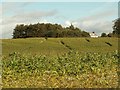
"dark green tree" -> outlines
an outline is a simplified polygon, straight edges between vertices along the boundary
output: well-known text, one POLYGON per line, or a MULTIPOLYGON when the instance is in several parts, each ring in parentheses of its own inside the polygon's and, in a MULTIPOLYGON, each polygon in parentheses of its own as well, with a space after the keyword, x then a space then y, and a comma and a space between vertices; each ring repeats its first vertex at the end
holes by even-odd
POLYGON ((102 37, 107 37, 107 34, 106 33, 102 33, 101 36, 102 37))
POLYGON ((120 36, 120 18, 116 19, 114 22, 113 31, 113 35, 115 35, 120 36))
POLYGON ((13 33, 13 38, 22 38, 37 37, 89 37, 89 33, 85 32, 86 31, 82 31, 78 28, 75 28, 72 24, 70 25, 72 26, 68 27, 65 28, 58 24, 54 24, 48 23, 47 24, 41 23, 36 23, 38 24, 23 25, 25 24, 16 25, 16 26, 13 33))
POLYGON ((106 36, 110 37, 113 37, 113 33, 110 33, 106 36))
POLYGON ((74 30, 74 27, 71 23, 71 26, 69 28, 70 30, 74 30))

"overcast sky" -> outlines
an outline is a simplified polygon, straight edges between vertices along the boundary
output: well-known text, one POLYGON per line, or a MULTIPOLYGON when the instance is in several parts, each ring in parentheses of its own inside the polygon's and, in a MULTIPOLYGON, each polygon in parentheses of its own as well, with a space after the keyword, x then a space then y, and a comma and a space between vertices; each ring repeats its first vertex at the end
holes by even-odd
MULTIPOLYGON (((0 29, 0 37, 1 38, 12 38, 13 29, 14 29, 17 24, 32 24, 40 22, 41 23, 56 23, 60 24, 65 27, 70 25, 72 23, 74 26, 79 28, 88 32, 95 32, 99 35, 103 32, 107 33, 112 32, 112 30, 113 22, 111 22, 117 18, 118 18, 118 2, 4 2, 0 3, 0 11, 3 11, 1 12, 0 13, 0 26, 2 29, 2 33, 0 29)), ((12 0, 14 1, 16 0, 12 0)))

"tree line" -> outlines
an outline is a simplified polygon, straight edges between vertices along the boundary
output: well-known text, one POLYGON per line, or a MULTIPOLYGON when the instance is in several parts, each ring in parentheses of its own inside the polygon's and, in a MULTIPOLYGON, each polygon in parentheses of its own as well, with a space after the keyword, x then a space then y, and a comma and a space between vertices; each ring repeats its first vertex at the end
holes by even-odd
POLYGON ((55 38, 60 37, 90 37, 89 33, 85 31, 83 31, 80 29, 76 27, 74 27, 71 23, 71 26, 64 28, 66 27, 62 27, 60 24, 56 24, 46 23, 48 24, 42 23, 37 23, 38 24, 23 25, 25 24, 16 25, 16 26, 13 33, 13 38, 22 38, 37 37, 57 37, 55 38))
MULTIPOLYGON (((16 25, 16 26, 13 33, 13 38, 22 38, 37 37, 57 37, 55 38, 60 37, 90 37, 89 33, 85 31, 83 31, 80 29, 76 27, 74 27, 71 23, 71 26, 64 28, 66 27, 62 27, 60 24, 56 24, 46 23, 48 24, 40 23, 36 23, 38 24, 23 25, 25 24, 16 25)), ((113 31, 107 34, 106 33, 102 33, 101 36, 102 37, 120 37, 120 18, 119 18, 115 20, 114 19, 113 31)))

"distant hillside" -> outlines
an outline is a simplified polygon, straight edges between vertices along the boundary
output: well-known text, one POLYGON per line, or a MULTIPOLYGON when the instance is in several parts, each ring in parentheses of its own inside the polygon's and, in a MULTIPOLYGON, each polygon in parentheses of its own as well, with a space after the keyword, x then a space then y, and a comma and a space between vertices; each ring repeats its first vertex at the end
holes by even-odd
POLYGON ((27 25, 21 24, 16 26, 13 33, 13 38, 22 38, 37 37, 90 37, 89 33, 85 31, 80 31, 82 30, 76 27, 74 27, 71 23, 71 26, 65 28, 58 24, 54 24, 46 23, 48 24, 40 23, 36 23, 38 24, 33 24, 27 25))

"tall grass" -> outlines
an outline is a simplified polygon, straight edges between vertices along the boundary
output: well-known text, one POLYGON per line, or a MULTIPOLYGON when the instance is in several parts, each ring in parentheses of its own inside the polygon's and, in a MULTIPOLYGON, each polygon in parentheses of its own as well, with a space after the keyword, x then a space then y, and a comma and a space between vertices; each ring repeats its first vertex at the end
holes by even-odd
POLYGON ((8 55, 10 56, 4 56, 2 61, 3 63, 3 87, 44 87, 61 88, 68 88, 66 87, 73 88, 75 87, 80 88, 116 88, 118 85, 118 77, 117 73, 118 71, 118 67, 117 65, 119 57, 117 53, 117 52, 108 53, 104 54, 100 53, 86 53, 82 54, 78 52, 72 51, 71 51, 66 54, 54 57, 51 57, 43 55, 32 55, 28 56, 15 52, 8 55))

